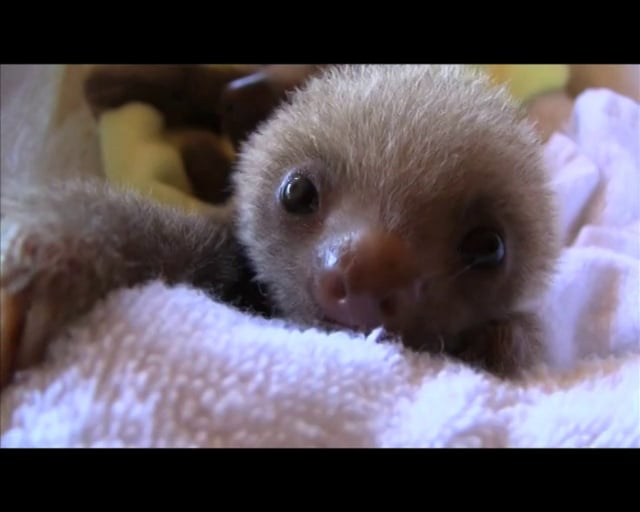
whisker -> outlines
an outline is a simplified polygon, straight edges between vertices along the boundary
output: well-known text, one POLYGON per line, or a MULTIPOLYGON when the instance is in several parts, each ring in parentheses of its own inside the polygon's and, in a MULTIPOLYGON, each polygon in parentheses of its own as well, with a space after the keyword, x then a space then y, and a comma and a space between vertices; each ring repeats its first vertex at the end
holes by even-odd
POLYGON ((468 265, 464 267, 461 270, 454 274, 450 276, 449 277, 448 279, 452 280, 458 277, 463 274, 469 270, 473 268, 473 265, 468 265))
POLYGON ((423 285, 427 283, 431 280, 442 279, 448 281, 454 280, 472 268, 473 268, 473 265, 468 265, 459 270, 454 271, 450 274, 443 272, 439 272, 432 274, 424 276, 420 279, 423 285))

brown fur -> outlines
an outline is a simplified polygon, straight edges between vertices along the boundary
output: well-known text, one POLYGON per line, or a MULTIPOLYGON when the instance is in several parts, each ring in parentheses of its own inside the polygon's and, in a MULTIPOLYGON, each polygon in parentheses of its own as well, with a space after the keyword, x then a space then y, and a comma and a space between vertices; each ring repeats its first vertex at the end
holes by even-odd
POLYGON ((102 185, 68 183, 53 191, 42 189, 14 189, 2 198, 3 229, 14 230, 13 237, 3 233, 1 288, 15 297, 27 297, 33 311, 49 312, 39 325, 25 307, 26 323, 16 355, 18 368, 34 363, 51 335, 114 288, 134 285, 155 277, 197 285, 226 300, 238 294, 248 297, 245 304, 261 308, 261 297, 255 286, 247 286, 254 271, 278 313, 306 324, 323 324, 322 313, 311 292, 318 247, 358 226, 394 233, 411 247, 429 284, 397 330, 408 346, 452 353, 504 376, 534 363, 540 345, 539 322, 526 305, 543 291, 558 249, 554 223, 554 207, 536 136, 504 91, 492 88, 485 79, 462 68, 449 66, 340 66, 312 80, 255 133, 243 147, 234 178, 235 194, 228 206, 218 210, 214 219, 190 217, 102 185), (493 224, 504 233, 508 256, 505 267, 486 274, 463 270, 454 251, 460 237, 478 222, 493 224), (303 166, 313 177, 320 194, 320 209, 309 218, 292 217, 281 209, 276 193, 287 171, 303 166))

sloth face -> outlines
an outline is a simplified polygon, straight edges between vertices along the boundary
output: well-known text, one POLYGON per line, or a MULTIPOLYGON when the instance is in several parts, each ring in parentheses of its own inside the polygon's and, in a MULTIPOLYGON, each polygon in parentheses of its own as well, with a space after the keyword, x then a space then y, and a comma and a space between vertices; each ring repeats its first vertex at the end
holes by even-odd
POLYGON ((543 290, 558 250, 554 221, 554 207, 536 136, 504 91, 492 88, 485 79, 457 66, 372 66, 333 67, 292 96, 249 140, 241 152, 235 180, 239 232, 257 272, 283 314, 302 322, 365 331, 380 327, 399 335, 407 345, 418 348, 437 344, 463 330, 510 314, 543 290))

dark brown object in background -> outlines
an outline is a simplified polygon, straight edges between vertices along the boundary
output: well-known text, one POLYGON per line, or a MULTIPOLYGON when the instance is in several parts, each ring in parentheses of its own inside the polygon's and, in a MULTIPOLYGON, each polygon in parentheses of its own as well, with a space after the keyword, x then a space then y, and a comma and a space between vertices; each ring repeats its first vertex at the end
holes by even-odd
POLYGON ((229 82, 256 71, 258 66, 241 66, 165 65, 101 65, 93 68, 87 76, 84 89, 86 98, 93 113, 97 117, 107 110, 116 108, 131 102, 138 101, 150 104, 162 112, 169 127, 177 126, 208 129, 220 134, 221 128, 221 118, 219 108, 219 99, 223 90, 229 82))
POLYGON ((192 186, 193 194, 200 200, 214 204, 222 203, 230 197, 230 177, 233 161, 235 156, 231 148, 226 148, 221 137, 209 131, 192 129, 181 131, 171 137, 177 146, 182 157, 186 173, 192 186))
POLYGON ((222 125, 223 132, 228 135, 237 150, 250 133, 266 120, 279 104, 286 99, 287 93, 303 85, 306 80, 323 69, 324 65, 268 65, 253 74, 232 81, 224 88, 221 99, 222 125))

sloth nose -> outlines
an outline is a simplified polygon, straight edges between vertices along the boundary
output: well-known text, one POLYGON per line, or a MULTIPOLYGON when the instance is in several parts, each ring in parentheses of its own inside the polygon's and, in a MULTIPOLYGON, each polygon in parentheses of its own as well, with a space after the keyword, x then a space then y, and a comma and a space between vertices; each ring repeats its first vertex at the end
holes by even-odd
POLYGON ((394 329, 398 328, 406 314, 413 309, 419 298, 421 281, 415 253, 401 238, 393 234, 374 232, 365 232, 353 234, 340 240, 334 240, 325 245, 321 252, 320 267, 316 282, 316 298, 327 319, 342 325, 359 330, 370 330, 379 326, 394 329))

